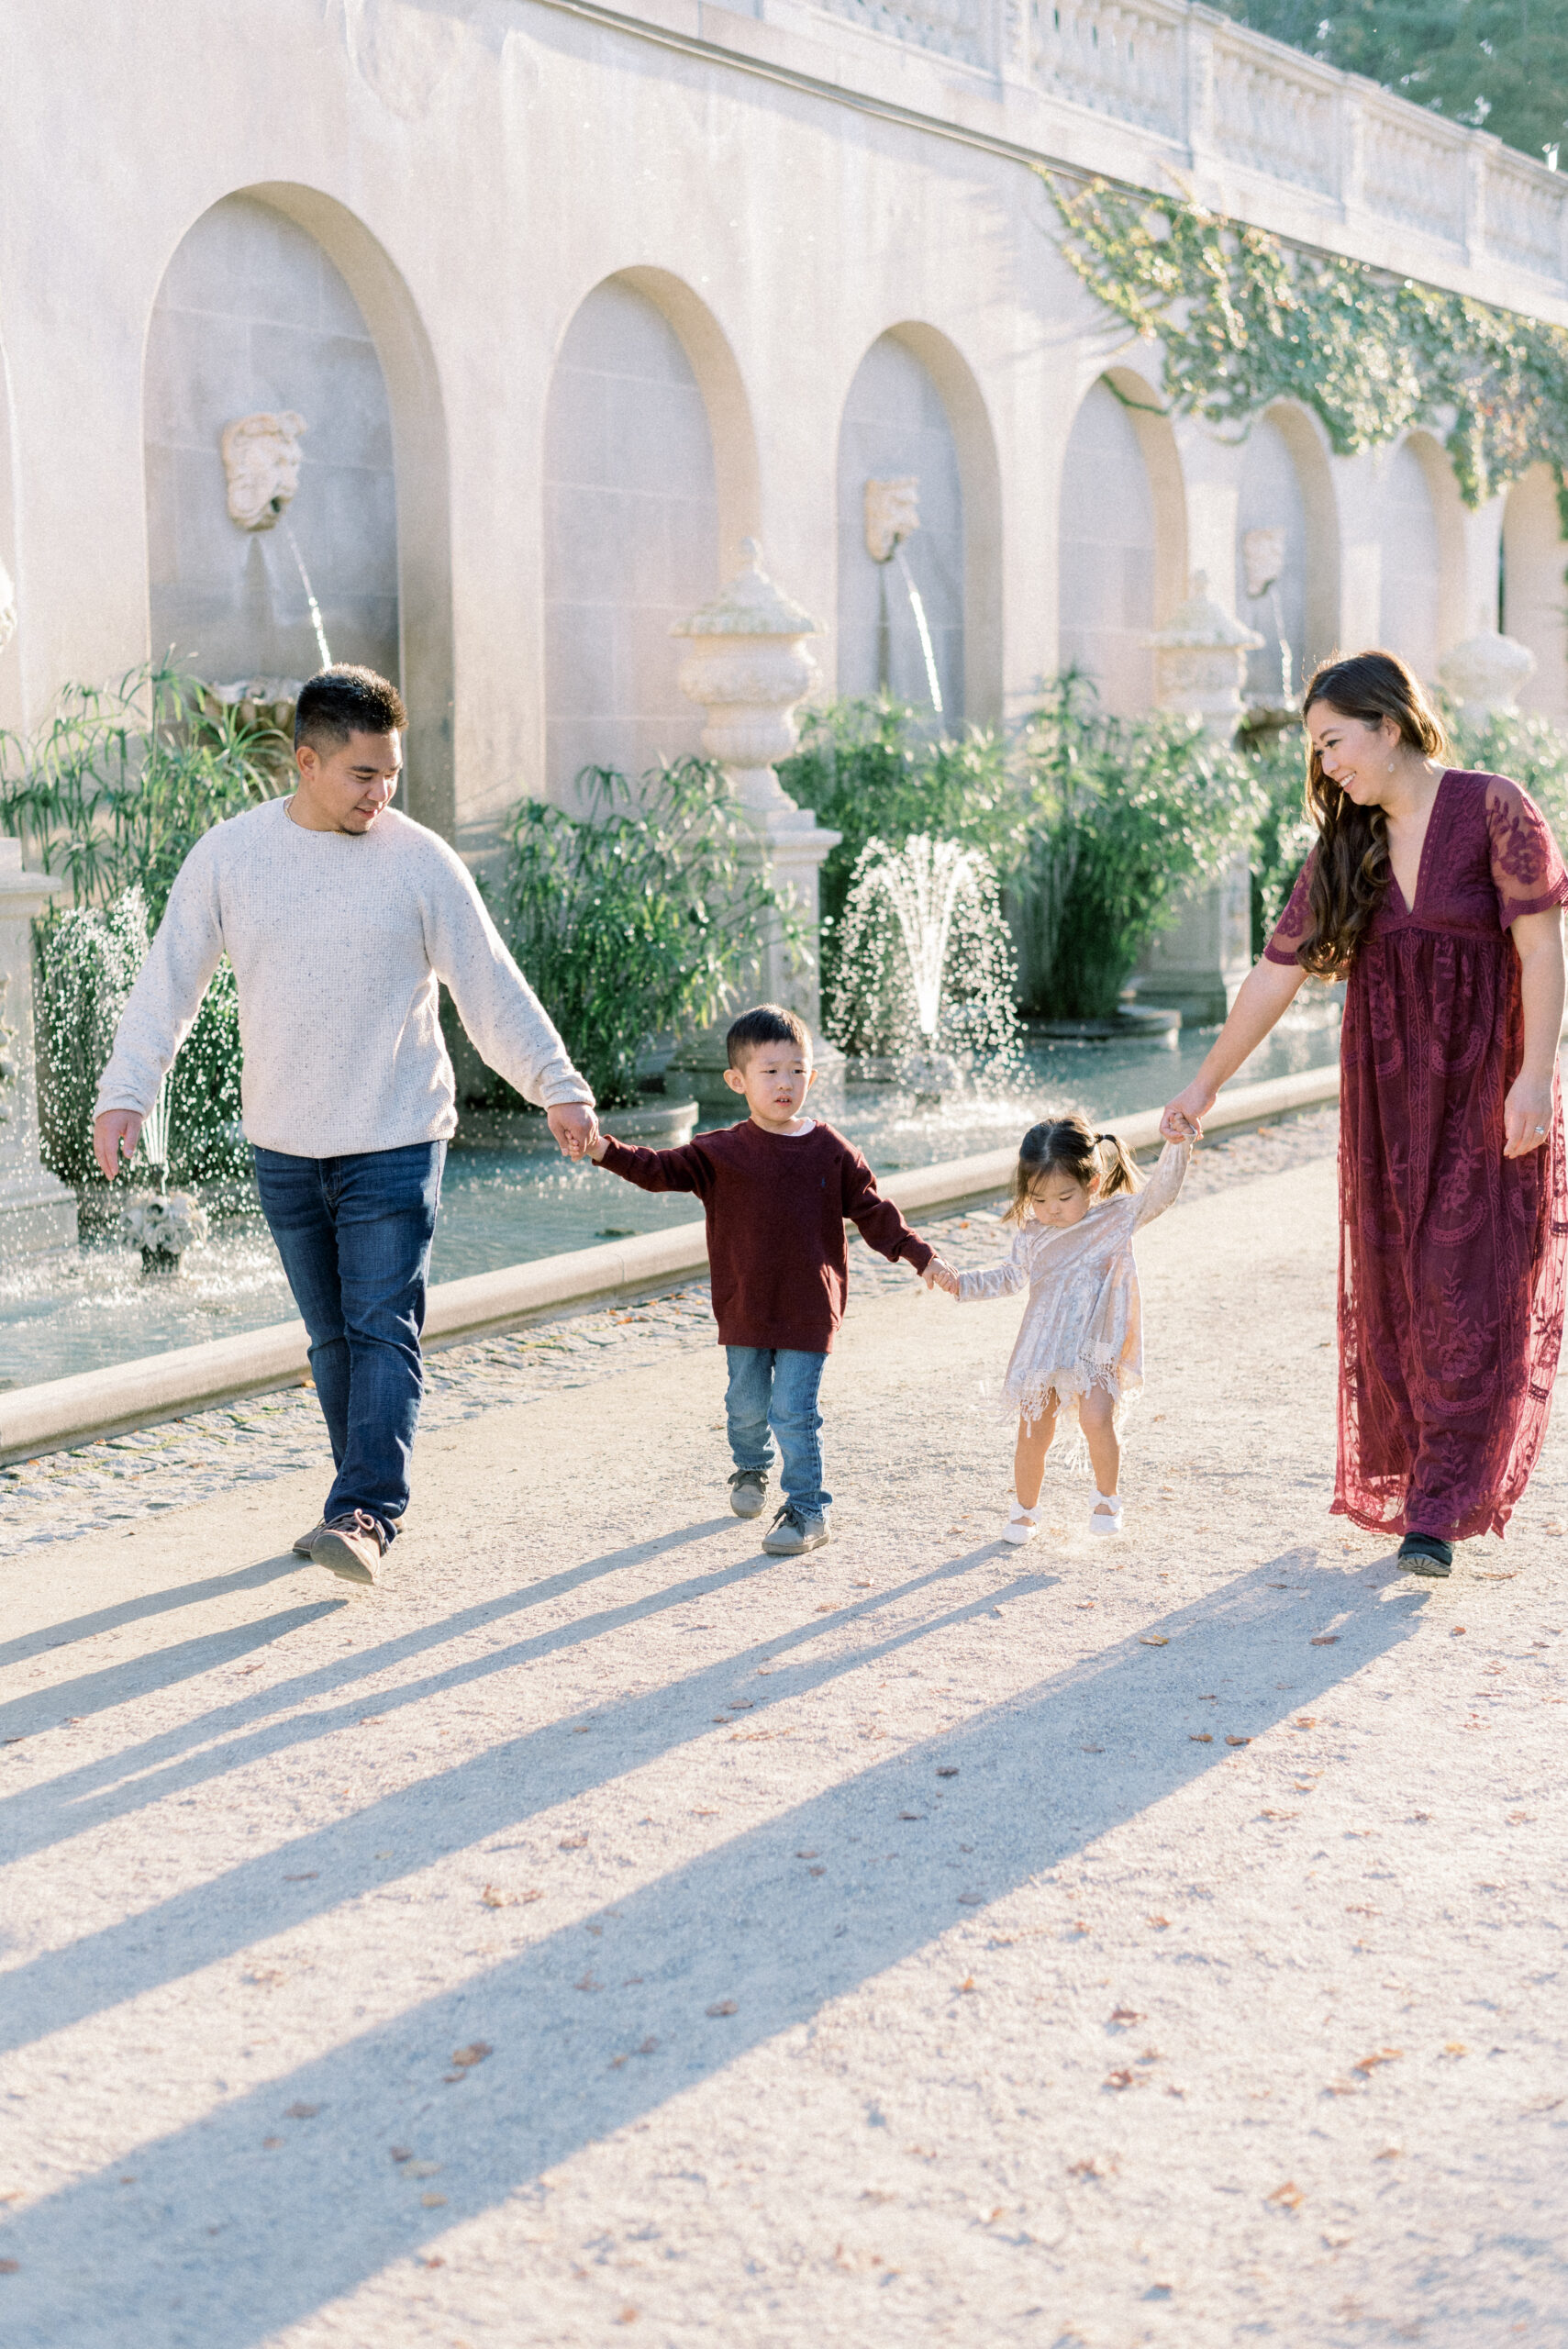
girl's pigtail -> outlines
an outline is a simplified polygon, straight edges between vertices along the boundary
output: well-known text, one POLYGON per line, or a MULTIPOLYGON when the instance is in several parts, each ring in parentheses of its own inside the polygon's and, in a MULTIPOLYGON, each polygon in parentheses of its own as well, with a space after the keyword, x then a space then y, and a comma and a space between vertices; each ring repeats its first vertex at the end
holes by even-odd
POLYGON ((1134 1161, 1115 1134, 1106 1133, 1095 1135, 1096 1151, 1103 1171, 1100 1197, 1107 1199, 1120 1194, 1132 1194, 1142 1187, 1142 1178, 1134 1161))

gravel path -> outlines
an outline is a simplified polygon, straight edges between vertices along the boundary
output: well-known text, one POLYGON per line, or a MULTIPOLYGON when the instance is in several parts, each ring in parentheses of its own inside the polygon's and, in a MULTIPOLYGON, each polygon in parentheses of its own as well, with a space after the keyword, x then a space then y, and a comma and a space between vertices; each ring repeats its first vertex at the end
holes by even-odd
MULTIPOLYGON (((1011 1442, 991 1403, 1018 1319, 1014 1301, 958 1308, 902 1275, 863 1280, 827 1384, 836 1542, 806 1562, 769 1562, 724 1507, 719 1361, 692 1321, 617 1324, 593 1357, 493 1364, 455 1364, 449 1413, 421 1438, 418 1509, 381 1589, 353 1598, 283 1550, 318 1497, 317 1469, 272 1464, 205 1500, 28 1549, 11 1564, 0 1721, 6 1897, 0 2337, 9 2349, 555 2349, 622 2341, 806 2349, 830 2344, 1441 2344, 1557 2342, 1568 2332, 1568 2089, 1562 1986, 1566 1449, 1554 1439, 1507 1543, 1467 1544, 1448 1585, 1402 1577, 1383 1544, 1331 1521, 1332 1128, 1253 1139, 1295 1165, 1205 1152, 1188 1200, 1141 1240, 1151 1375, 1129 1456, 1129 1538, 1091 1542, 1084 1485, 1053 1483, 1051 1532, 1024 1552, 999 1544, 1011 1442)), ((995 1249, 996 1227, 970 1218, 963 1246, 995 1249)))
MULTIPOLYGON (((153 1429, 102 1440, 0 1470, 0 1558, 103 1527, 189 1506, 229 1491, 238 1480, 261 1481, 307 1469, 329 1485, 330 1456, 313 1392, 306 1386, 172 1419, 153 1429)), ((643 1367, 673 1352, 713 1345, 708 1283, 697 1280, 675 1291, 559 1319, 436 1353, 430 1356, 423 1426, 426 1436, 499 1405, 513 1404, 598 1380, 612 1357, 617 1370, 643 1367)), ((1282 1121, 1200 1152, 1184 1187, 1184 1202, 1221 1186, 1332 1154, 1337 1143, 1337 1110, 1282 1121)), ((952 1260, 963 1264, 990 1263, 1008 1243, 993 1213, 919 1222, 952 1260)), ((857 1246, 854 1286, 860 1296, 906 1287, 908 1275, 857 1246)))

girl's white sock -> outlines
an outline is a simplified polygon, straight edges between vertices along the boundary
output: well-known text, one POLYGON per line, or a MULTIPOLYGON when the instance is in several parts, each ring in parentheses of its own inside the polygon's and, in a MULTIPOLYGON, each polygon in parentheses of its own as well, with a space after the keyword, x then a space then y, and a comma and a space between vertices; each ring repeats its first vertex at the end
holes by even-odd
POLYGON ((1035 1508, 1026 1508, 1015 1498, 1011 1506, 1008 1522, 1004 1531, 1004 1538, 1014 1544, 1022 1543, 1033 1538, 1038 1531, 1037 1516, 1038 1503, 1035 1508))

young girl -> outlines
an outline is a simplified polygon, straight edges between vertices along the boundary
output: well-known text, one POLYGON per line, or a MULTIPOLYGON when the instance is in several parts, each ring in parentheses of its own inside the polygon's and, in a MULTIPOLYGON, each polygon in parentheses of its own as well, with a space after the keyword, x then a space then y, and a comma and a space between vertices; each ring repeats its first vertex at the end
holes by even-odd
POLYGON ((1096 1135, 1076 1116, 1038 1123, 1023 1138, 1006 1219, 1019 1226, 1008 1261, 994 1269, 936 1279, 962 1301, 1029 1290, 1029 1299, 1004 1383, 1004 1395, 1020 1414, 1015 1458, 1015 1499, 1004 1538, 1018 1544, 1034 1538, 1044 1464, 1062 1409, 1081 1430, 1097 1483, 1090 1531, 1109 1536, 1121 1532, 1119 1425, 1126 1407, 1142 1385, 1140 1299, 1132 1250, 1133 1233, 1175 1201, 1191 1152, 1191 1141, 1168 1144, 1146 1188, 1115 1135, 1096 1135))

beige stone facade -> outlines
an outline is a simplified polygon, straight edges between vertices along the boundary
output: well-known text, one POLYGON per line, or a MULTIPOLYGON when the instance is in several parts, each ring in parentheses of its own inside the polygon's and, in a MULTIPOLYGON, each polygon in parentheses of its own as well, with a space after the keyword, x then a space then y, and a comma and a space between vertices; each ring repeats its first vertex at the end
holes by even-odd
POLYGON ((0 100, 0 562, 17 582, 18 628, 0 659, 0 723, 37 723, 67 679, 105 679, 172 643, 217 680, 315 666, 307 580, 333 652, 395 667, 411 703, 410 807, 476 853, 520 792, 567 797, 584 761, 637 765, 696 743, 669 626, 716 593, 754 536, 776 581, 820 620, 824 689, 925 689, 903 569, 873 562, 863 529, 865 480, 917 478, 921 527, 900 551, 922 603, 949 723, 1006 716, 1068 657, 1095 667, 1117 707, 1143 707, 1154 689, 1149 634, 1170 621, 1194 574, 1262 641, 1251 689, 1340 644, 1391 640, 1429 672, 1455 645, 1503 622, 1537 657, 1524 702, 1568 718, 1560 523, 1544 473, 1471 516, 1430 437, 1358 460, 1335 459, 1305 410, 1275 408, 1239 447, 1158 413, 1158 351, 1121 340, 1060 261, 1036 160, 1197 193, 1245 218, 1538 314, 1568 319, 1568 181, 1179 0, 1019 10, 984 0, 910 0, 897 7, 757 0, 756 12, 664 0, 625 13, 584 0, 161 0, 154 12, 16 0, 0 100), (297 486, 276 529, 246 532, 228 515, 220 436, 238 417, 287 410, 303 421, 297 486), (1251 596, 1242 540, 1284 531, 1276 579, 1251 596))

